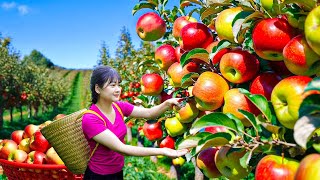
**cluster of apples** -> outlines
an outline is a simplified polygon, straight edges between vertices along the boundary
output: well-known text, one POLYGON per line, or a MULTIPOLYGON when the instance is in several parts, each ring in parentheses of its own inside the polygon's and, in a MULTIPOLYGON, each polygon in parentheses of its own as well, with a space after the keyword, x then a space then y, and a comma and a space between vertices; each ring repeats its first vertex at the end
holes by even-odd
MULTIPOLYGON (((311 94, 319 94, 319 91, 311 91, 304 93, 305 87, 311 82, 312 78, 320 75, 320 39, 315 37, 320 34, 318 27, 320 16, 320 5, 308 13, 302 28, 285 15, 259 19, 252 29, 252 40, 254 53, 233 44, 239 43, 240 38, 235 36, 233 25, 236 16, 246 11, 241 7, 235 7, 222 10, 214 20, 213 26, 208 26, 192 17, 186 16, 177 17, 172 26, 172 36, 176 39, 178 46, 170 44, 163 44, 156 49, 154 60, 168 76, 171 87, 188 89, 191 97, 182 107, 174 107, 177 116, 165 119, 165 126, 168 136, 163 139, 163 134, 161 122, 153 121, 146 122, 143 128, 144 133, 149 140, 156 140, 162 139, 162 143, 174 148, 174 138, 183 134, 187 131, 190 124, 203 115, 219 111, 232 114, 246 127, 253 126, 243 114, 239 112, 240 109, 257 116, 261 114, 260 110, 242 93, 238 87, 247 87, 242 85, 248 85, 247 90, 252 94, 258 94, 264 96, 266 100, 271 102, 278 122, 287 129, 292 129, 299 118, 299 108, 304 98, 311 94), (269 70, 267 71, 261 69, 261 62, 266 62, 269 70), (231 44, 226 46, 222 44, 231 44)), ((239 160, 247 152, 243 149, 239 151, 231 151, 229 146, 209 148, 200 152, 197 157, 197 165, 208 178, 215 178, 222 175, 231 179, 238 179, 246 177, 251 170, 240 165, 239 160)), ((264 157, 256 168, 256 177, 264 177, 263 172, 267 176, 272 176, 279 179, 287 177, 305 179, 308 175, 307 170, 314 171, 311 176, 320 178, 320 172, 311 167, 306 167, 307 163, 311 162, 309 156, 300 163, 292 159, 274 155, 264 157), (268 169, 264 162, 268 162, 270 168, 268 169), (278 164, 280 171, 276 172, 278 164)), ((166 32, 166 23, 155 11, 141 15, 136 26, 137 34, 143 41, 154 41, 163 37, 166 32)), ((147 95, 165 97, 163 76, 157 73, 150 73, 142 76, 141 81, 142 94, 147 95)), ((217 126, 203 130, 211 133, 228 131, 222 127, 217 126)), ((319 153, 311 155, 315 160, 313 164, 320 163, 319 153)))
MULTIPOLYGON (((20 163, 37 164, 52 164, 63 165, 64 163, 54 149, 40 131, 44 127, 53 121, 49 120, 39 125, 30 124, 26 126, 24 130, 16 130, 11 133, 11 139, 4 139, 0 141, 0 159, 6 159, 6 160, 20 163)), ((57 115, 55 119, 63 117, 65 115, 61 114, 57 115)))

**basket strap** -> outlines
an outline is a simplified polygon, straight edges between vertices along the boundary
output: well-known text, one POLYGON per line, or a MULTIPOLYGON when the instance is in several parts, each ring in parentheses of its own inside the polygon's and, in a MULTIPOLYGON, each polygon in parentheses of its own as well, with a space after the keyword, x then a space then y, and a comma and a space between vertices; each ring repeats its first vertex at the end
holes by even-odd
MULTIPOLYGON (((97 116, 103 121, 105 126, 106 126, 106 121, 96 112, 92 110, 87 110, 83 113, 86 114, 88 113, 93 114, 97 116)), ((121 109, 118 105, 119 104, 113 103, 115 107, 116 107, 120 114, 121 114, 122 118, 124 118, 124 116, 121 109)), ((91 158, 98 147, 99 145, 99 143, 96 143, 96 145, 92 152, 91 153, 89 159, 91 159, 91 158)))

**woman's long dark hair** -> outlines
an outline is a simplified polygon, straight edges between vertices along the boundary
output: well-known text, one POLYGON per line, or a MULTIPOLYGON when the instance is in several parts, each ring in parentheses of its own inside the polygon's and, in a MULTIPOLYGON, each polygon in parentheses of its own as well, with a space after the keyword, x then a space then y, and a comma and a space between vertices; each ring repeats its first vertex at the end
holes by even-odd
POLYGON ((111 67, 109 66, 99 66, 95 68, 92 73, 90 83, 91 96, 91 100, 92 104, 96 104, 98 99, 99 95, 95 90, 95 85, 97 84, 101 89, 107 83, 109 84, 113 82, 121 82, 121 78, 117 71, 111 67))

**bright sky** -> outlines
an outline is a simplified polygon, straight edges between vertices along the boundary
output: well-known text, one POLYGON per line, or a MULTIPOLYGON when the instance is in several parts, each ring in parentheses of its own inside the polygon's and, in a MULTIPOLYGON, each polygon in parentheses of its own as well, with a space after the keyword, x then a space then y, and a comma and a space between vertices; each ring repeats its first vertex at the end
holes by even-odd
POLYGON ((140 44, 140 40, 135 31, 135 25, 138 18, 147 11, 137 12, 133 17, 132 10, 138 0, 23 0, 3 1, 0 1, 0 32, 3 37, 10 37, 12 40, 12 45, 16 51, 20 52, 21 56, 28 55, 34 49, 38 50, 48 58, 55 64, 67 68, 92 68, 97 62, 102 41, 105 41, 110 50, 111 55, 113 56, 119 39, 121 27, 126 26, 130 32, 134 47, 138 48, 140 44))

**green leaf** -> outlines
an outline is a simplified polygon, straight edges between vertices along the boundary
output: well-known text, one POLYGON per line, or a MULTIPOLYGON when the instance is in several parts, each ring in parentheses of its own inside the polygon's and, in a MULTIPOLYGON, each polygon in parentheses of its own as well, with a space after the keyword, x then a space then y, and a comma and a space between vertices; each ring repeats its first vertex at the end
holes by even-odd
POLYGON ((301 117, 305 115, 313 114, 318 113, 320 112, 320 94, 312 94, 308 96, 303 100, 303 101, 300 106, 299 111, 299 117, 301 117))
POLYGON ((317 77, 315 78, 309 83, 305 89, 305 93, 307 91, 315 90, 320 91, 320 77, 317 77))
POLYGON ((184 87, 184 83, 191 81, 192 81, 193 78, 198 78, 199 76, 199 74, 194 72, 190 72, 192 73, 189 73, 183 76, 182 80, 181 81, 181 86, 184 87))
POLYGON ((134 15, 137 11, 142 9, 144 8, 148 8, 154 10, 155 10, 156 5, 155 5, 152 3, 141 2, 141 3, 135 5, 132 11, 132 15, 134 15))
POLYGON ((272 122, 270 123, 275 124, 277 122, 276 119, 275 115, 272 112, 269 106, 269 103, 265 97, 261 95, 257 94, 254 95, 250 93, 250 92, 245 89, 239 88, 239 91, 245 95, 257 108, 261 111, 266 118, 267 120, 267 122, 272 122))
POLYGON ((320 117, 316 116, 303 116, 295 123, 294 130, 294 138, 297 144, 306 149, 307 142, 308 142, 314 131, 318 128, 320 128, 320 117))
POLYGON ((190 3, 194 3, 200 5, 201 5, 201 2, 198 0, 180 0, 180 6, 181 4, 190 3))
POLYGON ((231 47, 232 43, 227 40, 223 39, 224 40, 219 41, 219 43, 213 48, 211 53, 209 55, 209 59, 213 59, 218 52, 222 49, 231 47))
POLYGON ((246 152, 244 156, 240 158, 240 165, 244 168, 246 168, 244 169, 248 168, 249 163, 252 156, 252 151, 247 151, 249 152, 246 152))
POLYGON ((302 6, 305 10, 310 11, 314 8, 316 7, 316 1, 314 0, 303 0, 305 1, 301 0, 284 0, 281 4, 285 5, 287 4, 296 3, 300 5, 298 6, 302 6))
MULTIPOLYGON (((234 37, 238 37, 238 35, 242 28, 241 28, 243 23, 245 22, 246 17, 247 17, 253 13, 251 12, 246 11, 242 11, 238 13, 233 20, 232 25, 232 30, 234 37)), ((238 43, 238 39, 236 38, 234 38, 234 40, 237 44, 238 43)))
POLYGON ((200 19, 201 17, 201 21, 202 21, 206 18, 212 15, 216 15, 224 9, 221 7, 217 7, 217 5, 212 5, 214 6, 210 6, 210 7, 205 9, 201 14, 200 19))
POLYGON ((212 134, 210 133, 211 135, 205 137, 200 140, 198 145, 195 149, 195 152, 196 154, 205 149, 210 148, 208 147, 213 147, 222 146, 228 144, 232 137, 229 133, 223 132, 217 132, 219 133, 212 134))
POLYGON ((208 63, 209 59, 209 54, 206 49, 200 48, 196 48, 192 50, 187 53, 184 53, 181 57, 180 64, 183 66, 185 66, 189 61, 193 59, 197 59, 202 61, 206 63, 208 63))
MULTIPOLYGON (((243 114, 245 118, 249 120, 249 121, 253 126, 256 131, 260 133, 262 130, 260 126, 258 124, 254 115, 251 113, 247 111, 240 109, 238 111, 243 114)), ((258 135, 257 133, 256 135, 258 135)))
POLYGON ((200 140, 206 137, 211 135, 213 133, 205 132, 201 132, 195 135, 190 135, 183 139, 182 138, 177 140, 176 144, 175 142, 176 149, 186 149, 193 148, 197 146, 200 140))
POLYGON ((221 112, 214 112, 203 116, 198 120, 193 123, 191 128, 190 129, 190 134, 194 134, 196 133, 203 128, 211 126, 223 126, 236 132, 238 132, 237 126, 236 126, 235 122, 226 115, 221 112))
POLYGON ((244 134, 241 132, 244 132, 244 126, 241 120, 232 114, 230 113, 226 113, 227 116, 235 122, 239 135, 241 136, 244 134))

